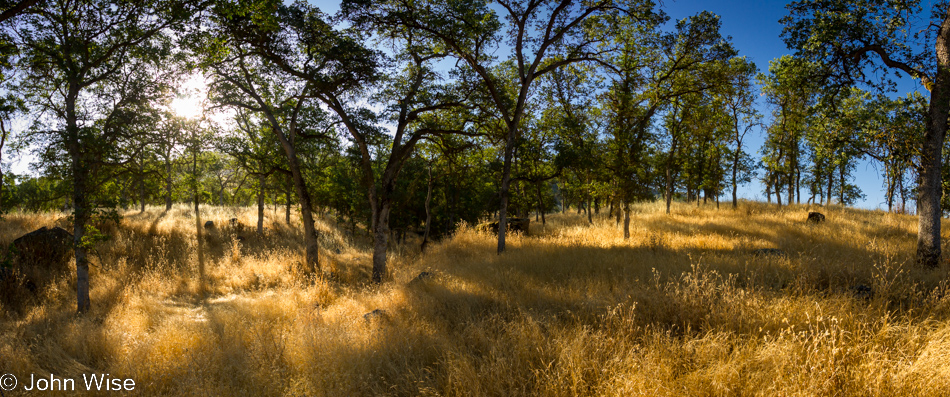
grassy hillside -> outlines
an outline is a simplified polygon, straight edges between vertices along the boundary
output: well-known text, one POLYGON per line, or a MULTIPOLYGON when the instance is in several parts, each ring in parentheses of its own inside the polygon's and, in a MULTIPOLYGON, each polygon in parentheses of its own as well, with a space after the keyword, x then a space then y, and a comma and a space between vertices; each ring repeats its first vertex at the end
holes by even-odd
MULTIPOLYGON (((950 309, 948 266, 929 272, 913 267, 917 220, 910 216, 825 207, 826 224, 805 224, 808 208, 745 203, 737 210, 677 205, 669 217, 659 204, 637 205, 631 222, 632 238, 626 242, 614 221, 601 215, 592 226, 580 215, 549 215, 546 227, 532 223, 532 235, 510 237, 508 253, 496 256, 494 237, 467 227, 420 255, 416 241, 393 247, 393 280, 379 287, 369 284, 369 245, 327 222, 321 224, 325 277, 314 282, 297 273, 302 236, 282 223, 282 214, 268 213, 266 237, 225 226, 231 216, 253 226, 256 209, 212 208, 201 216, 220 225, 207 237, 205 277, 198 277, 194 216, 185 206, 127 213, 120 226, 102 225, 114 238, 100 245, 91 274, 93 311, 85 317, 75 316, 75 282, 68 276, 56 282, 30 307, 5 306, 0 324, 0 373, 14 373, 23 383, 30 373, 80 378, 86 372, 134 379, 142 395, 637 395, 658 396, 709 395, 846 395, 877 396, 950 394, 950 309), (780 248, 786 255, 755 255, 759 248, 780 248), (423 270, 433 277, 411 282, 423 270)), ((0 245, 41 226, 64 225, 64 214, 9 214, 0 224, 0 245)))

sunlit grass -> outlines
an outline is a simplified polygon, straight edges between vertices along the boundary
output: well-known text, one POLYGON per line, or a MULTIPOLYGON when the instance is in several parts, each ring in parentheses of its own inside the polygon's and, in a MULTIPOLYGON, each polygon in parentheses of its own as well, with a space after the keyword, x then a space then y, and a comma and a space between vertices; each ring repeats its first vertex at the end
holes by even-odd
MULTIPOLYGON (((5 306, 0 326, 0 373, 12 373, 23 379, 31 373, 75 377, 94 372, 135 379, 139 393, 150 395, 734 395, 950 395, 950 299, 947 295, 948 266, 932 272, 913 266, 917 219, 911 216, 838 208, 822 208, 829 221, 820 225, 805 224, 808 207, 779 208, 746 202, 736 211, 678 204, 668 216, 661 203, 635 206, 631 222, 631 239, 623 240, 621 226, 602 213, 588 226, 585 215, 549 214, 546 227, 532 221, 532 236, 510 236, 506 254, 496 255, 494 236, 465 227, 421 255, 415 238, 392 248, 393 281, 378 287, 369 283, 370 255, 365 235, 350 236, 327 220, 320 223, 324 277, 313 280, 300 273, 302 234, 283 222, 282 214, 268 213, 265 236, 255 236, 256 208, 208 208, 200 217, 218 225, 206 236, 206 276, 198 279, 194 214, 185 206, 127 212, 121 226, 108 228, 114 238, 99 247, 92 271, 92 313, 75 316, 74 280, 65 276, 42 294, 40 304, 21 312, 5 306), (786 255, 755 255, 759 248, 780 248, 786 255), (227 223, 234 216, 247 227, 238 230, 227 223), (434 276, 410 283, 422 270, 434 276)), ((66 225, 63 214, 8 214, 0 224, 0 245, 41 226, 66 225)))

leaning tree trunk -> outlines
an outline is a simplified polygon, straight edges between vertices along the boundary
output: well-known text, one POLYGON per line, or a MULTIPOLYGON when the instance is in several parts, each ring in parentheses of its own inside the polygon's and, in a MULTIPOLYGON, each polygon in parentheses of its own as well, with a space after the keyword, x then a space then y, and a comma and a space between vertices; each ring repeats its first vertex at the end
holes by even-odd
POLYGON ((301 216, 303 222, 304 232, 305 253, 306 257, 305 272, 313 274, 320 270, 319 257, 319 248, 317 234, 315 227, 315 220, 312 213, 311 199, 308 191, 300 168, 300 164, 295 149, 283 133, 278 133, 278 137, 286 156, 292 177, 293 184, 300 202, 301 216))

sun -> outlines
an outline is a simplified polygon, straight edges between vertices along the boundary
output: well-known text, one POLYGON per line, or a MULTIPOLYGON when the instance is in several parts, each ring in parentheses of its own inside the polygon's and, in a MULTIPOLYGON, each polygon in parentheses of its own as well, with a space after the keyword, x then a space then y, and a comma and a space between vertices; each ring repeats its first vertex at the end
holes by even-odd
POLYGON ((207 84, 204 78, 198 74, 194 74, 182 83, 177 90, 179 94, 169 105, 169 109, 175 114, 180 117, 190 119, 200 118, 204 112, 202 98, 207 97, 207 84))
POLYGON ((200 98, 190 97, 179 97, 170 102, 170 110, 176 115, 183 118, 190 119, 199 118, 203 113, 202 104, 200 98))

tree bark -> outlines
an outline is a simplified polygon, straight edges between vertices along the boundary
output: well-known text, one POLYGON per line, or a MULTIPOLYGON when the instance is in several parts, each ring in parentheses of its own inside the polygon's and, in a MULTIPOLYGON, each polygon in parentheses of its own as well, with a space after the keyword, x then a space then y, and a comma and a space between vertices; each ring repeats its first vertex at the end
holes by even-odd
POLYGON ((778 174, 776 174, 772 176, 776 179, 774 184, 776 200, 778 206, 781 207, 782 205, 782 197, 780 189, 780 187, 782 184, 778 174))
POLYGON ((941 255, 940 236, 942 211, 940 203, 942 191, 942 152, 950 109, 950 6, 945 17, 938 32, 936 43, 937 72, 931 93, 930 106, 927 117, 928 127, 925 131, 921 156, 919 196, 919 216, 917 254, 917 262, 924 267, 938 268, 941 255))
POLYGON ((263 235, 264 215, 264 194, 265 180, 266 176, 263 174, 259 174, 259 184, 257 202, 258 210, 257 229, 257 233, 260 237, 263 235))
POLYGON ((541 187, 541 182, 536 185, 537 190, 538 202, 538 213, 540 214, 542 225, 542 229, 546 223, 544 211, 544 205, 542 192, 541 187))
POLYGON ((846 166, 843 162, 839 167, 839 201, 841 205, 845 205, 845 193, 846 181, 845 168, 846 166))
POLYGON ((196 223, 196 227, 198 270, 199 295, 203 295, 205 291, 204 285, 205 273, 205 263, 203 247, 203 233, 199 207, 200 199, 198 189, 197 176, 197 148, 193 153, 193 194, 194 208, 196 223))
POLYGON ((426 214, 425 223, 425 228, 423 237, 423 241, 421 244, 420 251, 424 253, 427 247, 431 228, 431 223, 432 219, 431 214, 431 207, 430 207, 433 189, 432 168, 430 163, 428 168, 427 191, 425 203, 425 210, 426 214))
POLYGON ((624 219, 623 223, 624 235, 624 239, 627 240, 630 238, 630 207, 628 202, 624 202, 623 207, 623 215, 624 219))
POLYGON ((894 192, 895 182, 894 175, 894 171, 891 166, 885 165, 887 172, 886 202, 888 207, 888 213, 893 211, 894 192))
POLYGON ((79 89, 76 83, 69 83, 65 102, 67 145, 72 162, 71 167, 73 179, 73 234, 74 256, 77 272, 77 312, 82 313, 87 313, 91 307, 89 291, 89 266, 86 247, 83 243, 86 225, 90 217, 89 206, 86 196, 88 177, 88 170, 84 155, 85 151, 81 144, 77 120, 76 103, 79 93, 79 89))
POLYGON ((288 225, 292 224, 291 223, 291 189, 288 185, 285 190, 285 223, 288 225))
POLYGON ((827 187, 827 189, 826 206, 830 206, 833 195, 832 193, 833 185, 833 171, 829 170, 827 177, 828 182, 827 187))
POLYGON ((172 206, 172 167, 169 153, 167 158, 165 162, 166 168, 166 181, 165 210, 166 212, 170 210, 172 206))
POLYGON ((787 192, 788 198, 787 205, 790 206, 794 202, 795 196, 795 186, 794 169, 790 169, 790 170, 787 176, 788 180, 787 181, 787 187, 788 191, 787 192))
POLYGON ((797 166, 796 173, 796 180, 795 184, 796 194, 796 202, 797 204, 801 204, 801 191, 800 187, 801 177, 801 167, 797 166))
POLYGON ((592 217, 591 201, 590 194, 588 194, 586 202, 586 211, 588 222, 589 225, 593 224, 592 217))
POLYGON ((735 156, 732 169, 732 205, 733 209, 737 209, 738 205, 737 204, 737 175, 739 159, 739 155, 737 150, 737 154, 735 156))
POLYGON ((381 283, 384 279, 388 278, 387 261, 386 254, 387 256, 388 241, 390 229, 389 224, 389 217, 391 209, 391 204, 388 195, 384 195, 388 197, 381 197, 381 202, 379 206, 379 213, 376 217, 376 224, 374 240, 372 281, 376 283, 381 283))
POLYGON ((4 177, 2 169, 2 151, 8 134, 5 127, 3 120, 0 120, 0 212, 3 208, 2 202, 3 196, 3 191, 4 177))
POLYGON ((673 171, 672 171, 676 147, 678 142, 674 133, 672 140, 670 151, 667 158, 666 165, 666 184, 665 188, 666 208, 666 212, 669 216, 671 212, 671 204, 673 191, 673 171))
POLYGON ((278 138, 285 153, 292 176, 293 184, 300 202, 301 210, 301 217, 303 222, 305 250, 306 260, 305 269, 308 273, 313 274, 320 270, 319 257, 319 248, 316 230, 312 213, 311 199, 304 180, 295 148, 282 132, 278 132, 278 138))
POLYGON ((498 226, 498 234, 497 253, 500 254, 505 251, 507 224, 507 213, 509 201, 509 191, 511 180, 511 172, 514 148, 517 135, 517 126, 520 121, 520 116, 508 124, 508 133, 506 141, 502 181, 499 193, 500 197, 500 202, 498 226))

